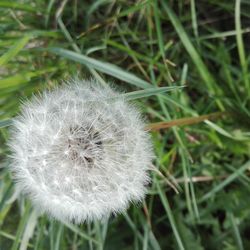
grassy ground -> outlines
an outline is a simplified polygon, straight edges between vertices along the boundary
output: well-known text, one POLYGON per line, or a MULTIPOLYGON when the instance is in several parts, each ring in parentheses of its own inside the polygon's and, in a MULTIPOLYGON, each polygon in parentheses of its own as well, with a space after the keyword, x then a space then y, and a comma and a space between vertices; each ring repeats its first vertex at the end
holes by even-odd
POLYGON ((135 1, 111 0, 86 1, 74 0, 63 1, 51 0, 28 0, 10 1, 0 0, 0 200, 0 249, 40 249, 111 249, 193 249, 216 249, 235 250, 250 249, 250 180, 249 175, 250 163, 249 159, 250 147, 250 75, 248 71, 250 42, 250 2, 246 0, 227 1, 205 0, 174 1, 140 0, 135 1), (187 85, 183 90, 164 93, 135 100, 147 118, 149 123, 173 121, 169 128, 153 131, 152 136, 157 157, 154 165, 162 172, 153 171, 149 193, 141 206, 131 206, 126 214, 111 218, 103 223, 96 222, 79 226, 62 224, 37 215, 28 201, 16 193, 8 169, 8 149, 5 144, 8 139, 8 127, 13 116, 17 113, 22 100, 45 88, 52 88, 62 79, 77 75, 84 78, 92 77, 104 83, 113 82, 122 90, 127 92, 155 87, 187 85), (205 121, 202 115, 226 111, 226 115, 205 121), (190 117, 200 117, 203 121, 193 124, 197 120, 190 117), (175 184, 179 192, 175 191, 170 183, 175 184), (185 122, 176 119, 188 117, 185 122))

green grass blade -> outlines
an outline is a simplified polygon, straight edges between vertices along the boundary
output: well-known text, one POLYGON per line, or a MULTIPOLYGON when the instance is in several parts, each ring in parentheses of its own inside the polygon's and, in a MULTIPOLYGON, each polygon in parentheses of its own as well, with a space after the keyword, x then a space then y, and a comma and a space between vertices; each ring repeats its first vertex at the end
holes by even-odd
POLYGON ((186 202, 188 210, 192 218, 194 218, 194 214, 192 206, 190 192, 190 187, 189 182, 188 180, 192 177, 190 176, 189 176, 187 168, 187 161, 185 153, 183 149, 181 148, 180 147, 180 152, 182 164, 181 163, 182 167, 183 175, 185 181, 184 182, 184 187, 186 202))
MULTIPOLYGON (((11 196, 11 195, 13 191, 13 183, 9 181, 7 184, 6 182, 4 186, 2 186, 0 193, 1 197, 0 204, 0 211, 1 213, 4 208, 6 204, 5 204, 11 196)), ((3 219, 4 218, 1 218, 3 216, 0 216, 0 218, 3 219)), ((4 220, 0 221, 2 222, 4 220)))
POLYGON ((12 120, 8 119, 6 120, 1 120, 0 123, 0 129, 6 127, 10 126, 12 122, 10 121, 12 120))
POLYGON ((113 64, 105 62, 100 61, 84 55, 71 51, 59 48, 49 48, 48 51, 70 60, 75 61, 84 65, 88 67, 91 67, 102 72, 112 76, 121 80, 129 83, 141 88, 147 88, 151 86, 149 83, 128 72, 117 66, 113 64))
MULTIPOLYGON (((237 35, 237 32, 236 30, 230 30, 232 31, 218 32, 213 32, 212 34, 208 35, 200 36, 199 39, 200 40, 212 39, 216 38, 225 39, 226 37, 235 36, 237 35)), ((240 32, 242 34, 248 33, 250 32, 250 28, 244 28, 246 29, 241 29, 241 31, 237 31, 240 32)))
POLYGON ((71 46, 75 52, 76 51, 77 53, 81 53, 81 51, 78 47, 76 43, 74 41, 70 34, 66 28, 60 16, 57 21, 64 35, 71 45, 71 46))
MULTIPOLYGON (((209 91, 214 95, 219 95, 221 91, 220 91, 219 87, 215 85, 215 80, 214 78, 209 71, 207 67, 198 53, 194 46, 191 42, 184 28, 174 12, 168 5, 168 3, 164 1, 161 1, 162 4, 164 9, 168 15, 173 25, 183 44, 193 61, 197 68, 209 91)), ((216 101, 221 109, 224 110, 222 103, 220 101, 216 101)))
POLYGON ((153 4, 155 22, 156 26, 156 31, 158 39, 157 38, 159 48, 160 50, 161 55, 164 61, 165 59, 164 44, 163 40, 163 36, 161 26, 159 14, 159 9, 158 2, 159 1, 155 0, 153 4))
POLYGON ((222 128, 220 127, 216 124, 208 120, 206 120, 205 123, 220 134, 232 139, 233 139, 233 137, 230 133, 226 131, 222 128))
POLYGON ((143 9, 141 8, 145 7, 153 1, 154 0, 143 0, 145 1, 138 2, 131 7, 125 10, 120 12, 117 16, 117 17, 121 17, 126 16, 137 11, 143 9))
POLYGON ((53 250, 60 250, 60 243, 63 235, 63 231, 64 227, 62 224, 59 224, 57 230, 56 239, 54 243, 53 250))
POLYGON ((198 29, 197 20, 196 9, 196 5, 195 0, 191 0, 190 5, 191 3, 191 9, 192 25, 193 31, 196 38, 198 38, 198 29))
POLYGON ((155 95, 160 94, 171 91, 182 89, 185 86, 173 86, 169 87, 164 87, 154 88, 150 88, 143 90, 135 91, 123 94, 121 95, 124 97, 128 100, 132 100, 142 98, 151 96, 155 95))
POLYGON ((138 230, 136 225, 127 213, 126 211, 123 215, 128 224, 132 230, 134 232, 135 236, 136 237, 142 241, 143 243, 143 237, 139 230, 138 230))
POLYGON ((49 26, 48 25, 49 20, 50 16, 51 10, 55 2, 55 0, 50 0, 47 7, 46 11, 45 22, 45 27, 49 26))
POLYGON ((249 140, 249 138, 242 135, 235 136, 231 134, 221 127, 214 123, 208 120, 205 120, 205 123, 210 127, 220 134, 231 139, 239 141, 249 140))
POLYGON ((15 87, 15 88, 18 87, 22 86, 23 84, 29 82, 32 78, 40 76, 46 73, 57 71, 59 69, 56 67, 51 67, 49 68, 45 68, 42 70, 31 72, 27 72, 19 73, 17 74, 6 78, 0 79, 0 90, 9 89, 15 87))
POLYGON ((1 0, 0 4, 0 8, 10 8, 16 10, 21 10, 31 12, 37 12, 37 9, 27 4, 20 3, 7 1, 3 1, 1 0))
MULTIPOLYGON (((69 32, 63 22, 61 18, 60 16, 57 21, 65 37, 69 42, 71 46, 75 52, 81 54, 81 50, 80 49, 77 45, 69 32)), ((106 83, 98 73, 91 67, 87 65, 86 65, 92 74, 100 83, 105 85, 106 83)))
POLYGON ((240 61, 243 73, 243 76, 245 84, 246 89, 248 92, 248 98, 249 100, 250 90, 250 82, 248 76, 248 67, 246 58, 245 53, 242 35, 241 22, 240 15, 241 17, 241 0, 236 0, 235 3, 235 26, 237 34, 236 33, 236 38, 239 56, 240 61))
POLYGON ((149 230, 149 241, 152 247, 152 249, 157 250, 161 250, 161 248, 158 241, 157 240, 155 236, 152 231, 153 230, 149 230))
POLYGON ((229 216, 229 218, 231 222, 233 230, 235 240, 239 250, 244 250, 243 244, 242 241, 239 230, 237 224, 236 220, 233 214, 230 211, 229 216))
POLYGON ((46 237, 44 233, 46 221, 46 218, 44 217, 43 216, 39 222, 39 226, 37 227, 36 238, 34 242, 34 250, 42 250, 44 249, 43 245, 45 241, 44 237, 45 238, 46 237))
MULTIPOLYGON (((16 237, 15 236, 1 230, 0 231, 0 235, 10 240, 15 241, 16 237)), ((33 245, 29 243, 28 246, 28 247, 33 248, 34 246, 33 245)), ((18 241, 21 242, 21 240, 18 241)))
POLYGON ((36 226, 37 222, 38 215, 36 210, 34 209, 33 209, 29 216, 29 218, 25 227, 25 230, 22 239, 20 247, 20 250, 26 250, 28 247, 30 238, 33 236, 34 230, 36 226))
POLYGON ((97 240, 92 237, 91 237, 83 232, 83 230, 82 230, 78 227, 72 224, 66 223, 64 223, 64 225, 77 234, 81 237, 87 240, 89 240, 93 242, 98 245, 102 244, 101 243, 97 241, 97 240))
POLYGON ((208 199, 216 193, 223 189, 224 187, 228 185, 237 178, 246 170, 250 168, 250 161, 249 161, 242 166, 236 171, 228 177, 223 181, 221 182, 206 194, 198 201, 198 203, 202 202, 208 199))
POLYGON ((27 205, 26 203, 25 210, 24 214, 23 214, 18 226, 16 234, 16 237, 11 249, 12 250, 17 250, 18 248, 19 243, 24 232, 26 224, 27 224, 30 216, 31 208, 31 203, 28 203, 27 205))
POLYGON ((155 23, 156 27, 156 31, 158 39, 157 38, 159 50, 161 56, 164 63, 165 69, 168 79, 169 82, 172 82, 173 80, 171 74, 170 74, 168 66, 166 62, 166 59, 164 47, 164 42, 162 30, 161 25, 161 20, 159 15, 159 11, 158 0, 155 0, 153 4, 155 23))
POLYGON ((167 214, 175 237, 180 250, 184 250, 184 246, 183 244, 177 228, 175 220, 170 207, 169 204, 168 200, 166 196, 160 186, 158 182, 156 182, 156 184, 161 200, 165 210, 167 214))
POLYGON ((28 42, 29 41, 31 37, 30 35, 26 35, 21 39, 16 42, 13 46, 12 48, 11 48, 4 54, 0 57, 0 66, 4 65, 5 64, 18 54, 28 42))
POLYGON ((144 224, 144 230, 143 245, 143 250, 147 250, 149 248, 148 245, 148 241, 149 229, 147 225, 148 224, 144 224))

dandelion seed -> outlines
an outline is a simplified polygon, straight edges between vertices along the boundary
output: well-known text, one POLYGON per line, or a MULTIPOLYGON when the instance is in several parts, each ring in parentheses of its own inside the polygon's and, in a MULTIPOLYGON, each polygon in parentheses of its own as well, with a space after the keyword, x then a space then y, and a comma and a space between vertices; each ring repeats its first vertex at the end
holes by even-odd
POLYGON ((101 219, 110 215, 122 212, 127 208, 130 202, 137 202, 142 200, 146 192, 146 187, 149 181, 148 172, 153 156, 149 135, 144 130, 144 124, 137 109, 120 97, 118 93, 108 87, 101 87, 94 81, 81 81, 75 80, 52 91, 46 92, 28 102, 24 103, 20 115, 14 119, 12 135, 9 144, 12 151, 12 163, 10 168, 17 183, 17 187, 30 197, 35 206, 52 217, 62 221, 79 223, 89 220, 101 219))

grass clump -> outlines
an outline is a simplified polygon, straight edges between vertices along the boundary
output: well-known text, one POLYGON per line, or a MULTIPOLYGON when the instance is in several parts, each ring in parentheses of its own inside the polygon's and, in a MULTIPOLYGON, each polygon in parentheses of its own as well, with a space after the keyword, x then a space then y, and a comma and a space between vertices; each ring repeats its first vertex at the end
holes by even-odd
POLYGON ((214 1, 180 1, 176 2, 151 0, 139 1, 56 1, 27 1, 0 1, 0 8, 0 186, 0 249, 7 249, 162 249, 250 249, 248 234, 250 229, 249 160, 250 147, 249 128, 250 115, 249 32, 250 5, 248 1, 214 1), (21 101, 45 89, 51 89, 61 80, 72 76, 91 77, 103 84, 113 81, 118 88, 125 92, 133 92, 125 95, 134 100, 148 119, 150 128, 163 123, 166 127, 151 132, 156 155, 155 170, 151 172, 152 180, 148 194, 142 206, 131 206, 127 213, 102 222, 95 222, 79 226, 52 221, 45 216, 38 216, 29 201, 15 191, 14 184, 7 167, 9 150, 6 145, 9 137, 8 129, 12 118, 18 113, 21 101), (165 93, 167 87, 186 85, 182 90, 165 93), (208 116, 215 113, 219 116, 208 116))

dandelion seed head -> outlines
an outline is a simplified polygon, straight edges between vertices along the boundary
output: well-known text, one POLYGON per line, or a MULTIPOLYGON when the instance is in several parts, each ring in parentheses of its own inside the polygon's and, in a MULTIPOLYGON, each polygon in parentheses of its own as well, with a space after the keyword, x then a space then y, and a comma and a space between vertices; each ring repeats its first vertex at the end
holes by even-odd
POLYGON ((146 187, 149 181, 148 171, 153 157, 152 147, 148 133, 144 129, 144 123, 138 110, 121 97, 119 93, 108 87, 100 87, 95 81, 83 81, 75 80, 53 90, 34 97, 29 101, 23 104, 20 115, 14 119, 9 145, 12 151, 12 163, 10 168, 17 183, 17 187, 30 197, 35 206, 52 217, 62 221, 68 221, 79 223, 89 220, 100 219, 124 211, 128 206, 130 202, 137 202, 142 200, 146 192, 146 187))

